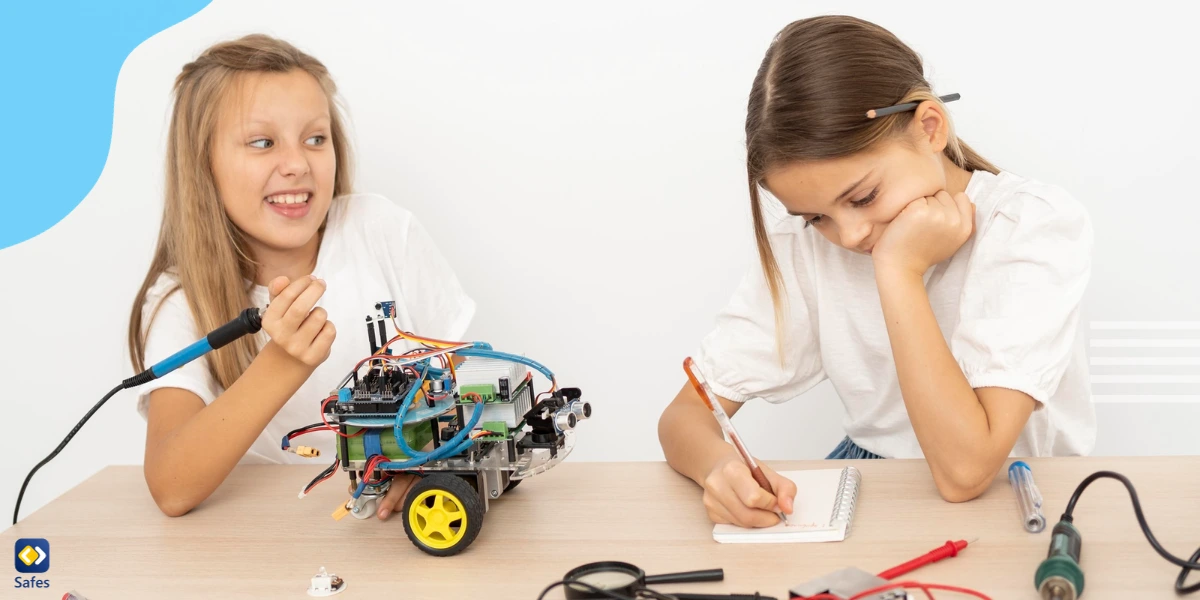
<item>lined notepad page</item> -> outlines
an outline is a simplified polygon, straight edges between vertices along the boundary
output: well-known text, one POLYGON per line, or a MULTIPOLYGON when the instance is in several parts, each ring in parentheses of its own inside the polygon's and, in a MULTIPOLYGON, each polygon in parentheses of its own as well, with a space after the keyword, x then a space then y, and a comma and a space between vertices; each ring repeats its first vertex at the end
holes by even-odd
POLYGON ((744 528, 726 524, 714 525, 713 537, 716 541, 724 543, 793 543, 839 541, 845 539, 851 522, 861 476, 852 466, 841 469, 826 469, 780 472, 781 476, 791 479, 798 487, 793 514, 788 515, 792 525, 779 524, 765 528, 744 528))

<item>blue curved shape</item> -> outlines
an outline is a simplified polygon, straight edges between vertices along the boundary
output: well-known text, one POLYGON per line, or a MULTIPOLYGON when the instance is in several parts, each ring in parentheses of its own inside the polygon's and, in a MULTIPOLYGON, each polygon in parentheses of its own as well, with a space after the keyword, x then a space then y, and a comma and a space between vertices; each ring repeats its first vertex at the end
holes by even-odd
POLYGON ((3 59, 3 91, 0 95, 0 114, 6 115, 4 143, 0 143, 0 178, 4 189, 0 194, 0 250, 27 240, 51 228, 69 214, 91 190, 105 166, 111 141, 116 80, 125 59, 141 42, 202 10, 212 0, 108 0, 104 1, 4 0, 0 5, 0 55, 3 59))
POLYGON ((534 360, 521 356, 508 353, 491 350, 482 350, 477 347, 463 349, 456 352, 457 355, 467 357, 489 358, 514 362, 526 365, 538 371, 551 381, 555 380, 554 374, 548 368, 534 360))

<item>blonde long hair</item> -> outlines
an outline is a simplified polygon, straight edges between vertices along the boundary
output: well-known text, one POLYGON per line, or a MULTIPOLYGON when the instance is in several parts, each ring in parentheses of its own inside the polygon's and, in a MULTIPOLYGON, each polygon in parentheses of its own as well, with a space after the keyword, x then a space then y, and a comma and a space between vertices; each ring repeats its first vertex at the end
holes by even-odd
MULTIPOLYGON (((212 141, 222 99, 240 74, 303 71, 316 78, 330 103, 331 138, 337 165, 333 193, 334 198, 350 192, 352 179, 350 150, 333 80, 323 64, 287 42, 261 34, 255 34, 213 45, 181 69, 173 85, 175 101, 169 128, 166 159, 165 204, 157 244, 149 270, 133 303, 128 331, 128 346, 135 373, 145 369, 145 334, 161 306, 161 302, 142 323, 147 293, 163 273, 173 268, 179 282, 163 298, 182 289, 192 313, 201 336, 229 321, 248 306, 257 265, 243 233, 228 217, 218 196, 211 160, 212 141)), ((259 350, 252 336, 246 336, 208 355, 208 367, 213 378, 226 389, 243 373, 259 350)))
MULTIPOLYGON (((760 189, 767 171, 793 162, 839 158, 855 154, 906 130, 915 114, 911 110, 873 119, 866 118, 866 111, 908 102, 934 101, 942 104, 925 78, 921 58, 889 31, 869 22, 849 16, 820 16, 792 22, 776 35, 760 65, 749 96, 746 122, 747 172, 755 238, 760 262, 774 306, 778 351, 783 359, 783 281, 772 250, 760 198, 760 189)), ((951 123, 945 155, 961 169, 996 173, 1000 170, 958 138, 951 123)))

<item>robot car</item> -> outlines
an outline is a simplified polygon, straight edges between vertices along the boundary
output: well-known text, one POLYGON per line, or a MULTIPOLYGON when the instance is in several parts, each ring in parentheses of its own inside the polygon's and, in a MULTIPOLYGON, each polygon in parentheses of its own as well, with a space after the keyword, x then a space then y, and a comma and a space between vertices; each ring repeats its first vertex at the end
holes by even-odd
POLYGON ((291 432, 283 439, 283 449, 312 456, 312 449, 290 446, 291 439, 312 431, 333 430, 337 435, 337 460, 302 490, 301 497, 340 469, 348 474, 354 493, 333 515, 337 520, 350 513, 360 520, 371 517, 396 474, 417 475, 398 511, 409 539, 418 549, 435 556, 450 556, 465 550, 477 537, 490 504, 525 479, 555 466, 573 450, 575 426, 592 415, 591 404, 582 400, 579 388, 558 388, 554 374, 543 365, 522 356, 499 352, 484 342, 450 342, 426 338, 402 331, 395 321, 395 302, 376 303, 377 314, 366 318, 371 351, 321 403, 321 422, 291 432), (536 393, 532 368, 550 380, 551 389, 536 393), (391 345, 402 340, 415 343, 418 348, 393 355, 391 345), (397 335, 388 340, 386 320, 391 319, 397 335))

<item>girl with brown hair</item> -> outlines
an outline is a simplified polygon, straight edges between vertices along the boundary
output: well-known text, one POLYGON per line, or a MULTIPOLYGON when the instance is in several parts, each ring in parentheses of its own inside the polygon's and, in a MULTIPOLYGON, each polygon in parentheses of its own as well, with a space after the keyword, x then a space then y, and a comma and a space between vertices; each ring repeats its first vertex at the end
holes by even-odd
MULTIPOLYGON (((730 415, 752 398, 775 403, 791 400, 828 379, 844 405, 846 438, 827 458, 925 458, 937 490, 949 501, 972 500, 989 486, 1009 456, 1084 455, 1094 447, 1095 425, 1079 311, 1091 270, 1092 227, 1085 209, 1063 189, 999 169, 958 138, 943 99, 930 88, 919 56, 885 28, 848 16, 820 16, 790 23, 771 43, 751 88, 745 129, 750 203, 761 266, 747 275, 694 358, 730 415), (764 207, 780 206, 790 215, 770 224, 764 207)), ((705 505, 713 522, 766 527, 779 521, 775 510, 791 513, 796 485, 767 469, 776 496, 760 488, 693 389, 687 383, 660 418, 659 437, 670 465, 703 487, 705 505)))

